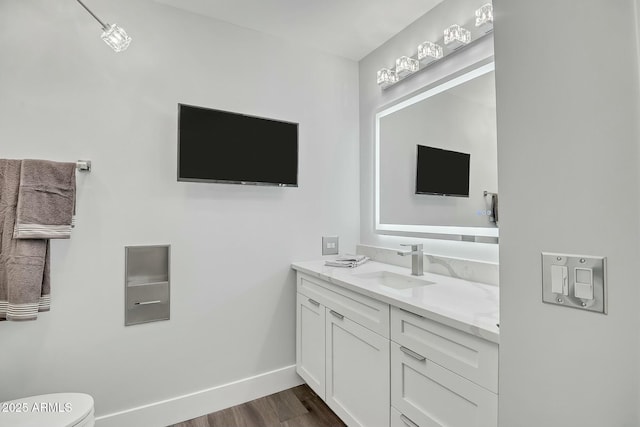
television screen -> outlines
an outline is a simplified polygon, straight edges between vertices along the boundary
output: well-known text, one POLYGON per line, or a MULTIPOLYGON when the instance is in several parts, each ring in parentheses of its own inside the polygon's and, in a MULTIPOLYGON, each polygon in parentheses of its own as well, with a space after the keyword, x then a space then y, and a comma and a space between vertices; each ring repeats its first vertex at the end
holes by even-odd
POLYGON ((178 125, 178 181, 216 182, 225 183, 286 186, 297 187, 298 163, 298 124, 294 123, 187 105, 179 104, 178 125))
POLYGON ((470 154, 452 151, 432 147, 417 145, 417 154, 416 194, 424 194, 465 197, 469 197, 469 186, 470 154))

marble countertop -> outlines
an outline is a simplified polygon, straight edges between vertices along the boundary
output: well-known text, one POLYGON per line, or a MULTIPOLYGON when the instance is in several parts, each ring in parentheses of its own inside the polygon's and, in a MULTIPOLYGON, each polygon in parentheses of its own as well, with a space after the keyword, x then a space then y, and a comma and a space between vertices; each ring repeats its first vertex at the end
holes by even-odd
POLYGON ((355 268, 330 267, 325 265, 325 260, 297 262, 292 264, 292 268, 298 271, 346 288, 444 324, 499 344, 499 287, 426 272, 419 278, 435 284, 405 289, 396 289, 382 285, 373 280, 358 276, 382 271, 386 271, 411 277, 410 269, 388 264, 372 261, 355 268))

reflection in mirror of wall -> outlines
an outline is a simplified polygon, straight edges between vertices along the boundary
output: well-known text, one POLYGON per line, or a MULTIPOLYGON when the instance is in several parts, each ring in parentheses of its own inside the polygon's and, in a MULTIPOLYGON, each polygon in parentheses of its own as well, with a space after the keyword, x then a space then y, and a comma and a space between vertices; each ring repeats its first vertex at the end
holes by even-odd
POLYGON ((376 115, 375 208, 376 231, 386 233, 414 233, 445 236, 449 238, 464 236, 498 237, 498 230, 493 218, 491 194, 497 193, 497 153, 494 64, 490 62, 384 109, 376 115), (444 152, 457 153, 460 161, 467 159, 466 165, 452 163, 443 168, 443 159, 435 160, 426 156, 444 152), (423 147, 420 162, 427 165, 430 160, 440 164, 438 173, 421 170, 418 166, 418 147, 423 147), (435 191, 417 191, 419 186, 436 189, 435 191), (438 189, 458 188, 453 192, 438 189))

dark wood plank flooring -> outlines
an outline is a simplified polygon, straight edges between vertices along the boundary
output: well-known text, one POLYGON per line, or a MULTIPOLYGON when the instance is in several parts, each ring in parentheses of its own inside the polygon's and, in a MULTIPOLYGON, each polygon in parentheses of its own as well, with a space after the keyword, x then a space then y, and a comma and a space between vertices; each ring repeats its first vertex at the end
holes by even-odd
POLYGON ((174 425, 169 427, 347 427, 308 386, 305 384, 242 404, 174 425))

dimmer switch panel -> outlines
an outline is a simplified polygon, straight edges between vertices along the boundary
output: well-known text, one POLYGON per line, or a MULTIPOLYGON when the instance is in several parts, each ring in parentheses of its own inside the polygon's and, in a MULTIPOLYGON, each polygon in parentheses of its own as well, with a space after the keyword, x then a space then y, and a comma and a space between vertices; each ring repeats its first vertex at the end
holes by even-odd
POLYGON ((606 257, 572 255, 553 253, 542 253, 542 302, 602 313, 607 314, 606 301, 606 257))

